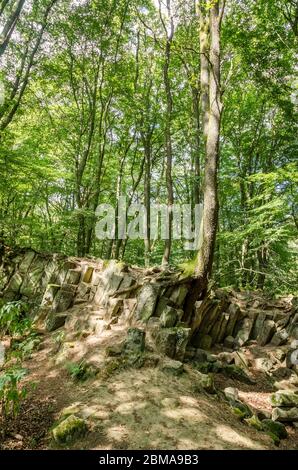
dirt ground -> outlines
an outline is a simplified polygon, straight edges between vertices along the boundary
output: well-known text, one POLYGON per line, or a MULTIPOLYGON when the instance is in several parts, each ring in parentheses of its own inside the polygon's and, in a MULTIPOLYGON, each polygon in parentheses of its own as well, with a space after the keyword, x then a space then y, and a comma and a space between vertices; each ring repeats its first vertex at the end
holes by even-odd
MULTIPOLYGON (((180 378, 162 372, 159 368, 147 367, 139 369, 127 369, 116 373, 105 379, 90 379, 85 382, 76 382, 70 377, 63 364, 58 365, 53 362, 52 337, 45 337, 41 349, 33 353, 31 358, 24 364, 29 373, 26 378, 27 385, 34 382, 35 386, 23 403, 20 415, 9 423, 8 435, 0 444, 0 449, 51 449, 58 448, 51 438, 51 429, 64 407, 73 406, 89 421, 89 433, 81 440, 76 442, 71 448, 76 449, 165 449, 169 450, 208 449, 276 449, 270 437, 263 433, 249 427, 232 414, 230 407, 216 395, 208 395, 196 392, 191 374, 185 372, 180 378)), ((230 386, 236 386, 240 392, 240 398, 253 407, 265 409, 269 407, 270 387, 260 378, 252 385, 243 384, 216 373, 216 386, 220 389, 230 386)), ((280 442, 279 449, 298 449, 298 431, 288 425, 289 438, 280 442)))

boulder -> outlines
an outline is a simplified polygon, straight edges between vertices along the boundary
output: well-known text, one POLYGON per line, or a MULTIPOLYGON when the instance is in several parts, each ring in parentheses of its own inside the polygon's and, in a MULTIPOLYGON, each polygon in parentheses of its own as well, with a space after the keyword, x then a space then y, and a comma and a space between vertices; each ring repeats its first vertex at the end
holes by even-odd
POLYGON ((184 360, 186 348, 189 341, 191 330, 192 329, 188 328, 179 327, 177 328, 176 329, 176 346, 175 359, 182 361, 184 360))
POLYGON ((270 419, 264 419, 261 424, 264 431, 275 434, 279 439, 283 439, 287 438, 288 434, 286 429, 284 425, 278 421, 274 421, 270 419))
POLYGON ((109 319, 115 318, 120 316, 120 313, 123 308, 123 299, 117 298, 112 298, 108 300, 107 313, 106 318, 109 319))
POLYGON ((272 338, 276 330, 276 326, 274 321, 272 320, 265 320, 259 334, 257 338, 258 343, 260 346, 264 346, 271 341, 272 338))
POLYGON ((154 314, 155 309, 160 291, 160 287, 155 284, 147 284, 142 287, 137 300, 137 304, 135 312, 136 318, 145 322, 147 322, 154 314))
POLYGON ((249 426, 254 428, 259 431, 262 431, 263 429, 262 423, 256 415, 254 415, 249 418, 244 419, 244 422, 249 426))
POLYGON ((286 357, 286 351, 285 351, 282 349, 275 349, 275 350, 271 352, 271 354, 277 361, 282 362, 283 362, 286 357))
POLYGON ((226 336, 226 332, 228 323, 230 318, 230 315, 227 313, 223 313, 222 316, 222 321, 220 326, 220 330, 218 335, 216 339, 216 342, 221 344, 226 336))
POLYGON ((286 359, 286 364, 287 368, 292 369, 294 369, 294 366, 298 364, 298 348, 294 350, 292 349, 291 349, 287 352, 286 359))
POLYGON ((176 324, 178 317, 176 309, 173 308, 169 306, 166 306, 161 314, 160 318, 160 322, 162 326, 162 327, 169 328, 173 327, 176 324))
POLYGON ((225 334, 227 337, 232 337, 233 335, 236 323, 238 320, 241 313, 238 305, 234 303, 231 303, 228 309, 229 318, 228 323, 226 327, 226 331, 225 334))
POLYGON ((240 351, 236 351, 233 353, 234 361, 235 365, 245 369, 247 369, 249 365, 249 362, 245 353, 239 350, 240 351))
POLYGON ((298 348, 298 340, 292 340, 289 346, 289 349, 293 350, 297 350, 298 348))
POLYGON ((28 271, 35 257, 36 253, 33 251, 28 251, 24 256, 22 260, 19 265, 19 269, 18 269, 21 275, 25 275, 28 271))
POLYGON ((271 419, 271 412, 265 409, 260 409, 256 410, 256 416, 260 419, 258 420, 263 421, 265 419, 271 419))
POLYGON ((240 347, 247 343, 247 342, 250 338, 250 336, 253 326, 253 319, 248 317, 245 317, 243 321, 240 329, 237 334, 235 339, 235 343, 240 347))
POLYGON ((195 386, 202 390, 206 391, 208 393, 215 393, 215 389, 214 382, 212 375, 208 374, 205 374, 198 371, 195 371, 195 386))
POLYGON ((57 293, 54 299, 52 309, 55 313, 59 313, 64 312, 69 308, 70 308, 73 302, 76 291, 76 286, 64 284, 61 288, 57 293))
POLYGON ((81 271, 80 271, 77 269, 70 269, 67 274, 66 277, 65 281, 67 284, 71 284, 76 285, 79 283, 81 275, 81 271))
POLYGON ((160 353, 164 354, 170 358, 174 358, 176 351, 176 339, 177 341, 176 333, 175 329, 165 328, 163 328, 158 331, 156 335, 155 342, 157 349, 160 353))
POLYGON ((230 402, 236 402, 239 400, 239 396, 238 389, 233 387, 228 387, 224 389, 224 394, 226 399, 230 402))
POLYGON ((289 336, 286 330, 284 329, 281 330, 276 332, 273 336, 272 341, 271 339, 271 344, 275 346, 280 346, 286 344, 287 340, 288 340, 289 336))
MULTIPOLYGON (((19 293, 21 287, 23 283, 23 278, 19 272, 15 272, 13 276, 11 277, 9 282, 5 289, 4 294, 4 299, 6 294, 7 293, 19 293)), ((30 292, 31 294, 33 293, 31 292, 30 292)))
POLYGON ((274 367, 274 363, 271 359, 264 357, 260 358, 256 358, 254 362, 255 369, 263 372, 268 373, 274 367))
POLYGON ((224 341, 224 346, 230 349, 233 349, 235 344, 235 338, 232 336, 227 336, 224 341))
POLYGON ((218 354, 218 359, 224 363, 229 364, 231 364, 235 362, 235 357, 234 353, 230 352, 222 352, 218 354))
POLYGON ((279 391, 274 393, 273 393, 270 398, 271 405, 274 407, 298 407, 298 391, 296 394, 292 391, 279 391))
POLYGON ((74 415, 70 415, 59 424, 52 430, 52 434, 55 441, 59 444, 69 444, 79 438, 84 436, 88 429, 86 421, 74 415))
POLYGON ((168 306, 170 301, 168 297, 163 296, 161 297, 160 297, 157 303, 156 310, 155 308, 154 316, 159 317, 161 316, 163 312, 168 306))
POLYGON ((258 312, 251 334, 251 339, 256 340, 260 333, 262 329, 264 323, 266 319, 267 314, 264 312, 260 312, 259 314, 258 312))
POLYGON ((183 373, 184 369, 183 363, 179 361, 168 359, 166 360, 165 360, 161 366, 161 370, 166 373, 169 373, 175 375, 180 375, 183 373))
POLYGON ((125 345, 125 351, 127 354, 136 353, 141 353, 144 351, 145 347, 145 331, 137 328, 129 328, 127 332, 127 337, 125 345))
POLYGON ((207 358, 208 354, 205 350, 201 349, 196 349, 195 358, 196 361, 200 363, 202 363, 207 362, 207 358))
POLYGON ((252 384, 253 382, 250 378, 244 371, 243 369, 233 364, 225 365, 222 367, 223 373, 227 376, 248 384, 252 384))
POLYGON ((91 281, 94 269, 92 266, 85 265, 83 268, 82 275, 82 282, 88 283, 88 285, 91 281))
POLYGON ((64 313, 58 314, 52 313, 47 317, 45 327, 47 331, 51 332, 56 330, 60 328, 65 325, 66 320, 68 316, 68 315, 64 313))
POLYGON ((238 400, 234 400, 236 401, 231 401, 230 404, 232 408, 233 413, 240 419, 245 419, 249 418, 253 416, 253 414, 250 408, 245 404, 238 400))
POLYGON ((173 291, 170 296, 170 300, 178 306, 180 307, 182 306, 186 296, 188 292, 188 288, 185 286, 181 285, 181 286, 176 287, 173 291))
POLYGON ((195 359, 196 349, 190 346, 187 346, 185 350, 184 358, 185 360, 190 361, 195 359))
POLYGON ((277 408, 277 407, 273 409, 272 415, 272 419, 273 421, 286 422, 297 422, 298 420, 298 409, 297 407, 289 408, 277 408))
POLYGON ((211 336, 207 335, 203 335, 200 340, 200 348, 203 349, 208 350, 210 349, 212 344, 212 340, 211 336))

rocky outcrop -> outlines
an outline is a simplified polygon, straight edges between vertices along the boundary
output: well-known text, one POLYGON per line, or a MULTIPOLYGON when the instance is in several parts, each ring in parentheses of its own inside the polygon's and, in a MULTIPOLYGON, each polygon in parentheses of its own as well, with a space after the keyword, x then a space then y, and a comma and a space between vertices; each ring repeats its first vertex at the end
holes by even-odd
MULTIPOLYGON (((0 297, 5 301, 23 300, 30 305, 32 318, 40 327, 53 331, 64 326, 74 326, 82 332, 91 328, 99 334, 108 325, 117 324, 140 327, 149 334, 157 350, 171 358, 183 361, 192 348, 194 358, 196 349, 208 350, 217 344, 223 344, 231 350, 241 348, 255 339, 261 347, 270 343, 274 346, 290 345, 292 341, 297 339, 298 328, 297 302, 292 298, 285 298, 270 304, 260 297, 259 300, 247 293, 218 290, 213 291, 203 300, 196 302, 190 322, 184 323, 183 305, 188 291, 188 281, 179 279, 179 271, 163 270, 159 268, 144 269, 129 266, 114 260, 107 262, 95 259, 69 258, 63 255, 38 253, 33 250, 7 250, 0 265, 0 297)), ((288 368, 296 366, 291 363, 292 355, 289 355, 288 368)))

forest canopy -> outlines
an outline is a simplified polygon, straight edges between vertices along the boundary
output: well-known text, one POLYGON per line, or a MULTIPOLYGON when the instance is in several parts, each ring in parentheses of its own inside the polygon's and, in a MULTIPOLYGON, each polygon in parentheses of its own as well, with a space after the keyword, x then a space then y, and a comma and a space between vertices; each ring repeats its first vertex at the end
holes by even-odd
POLYGON ((225 1, 161 0, 1 0, 0 5, 0 83, 0 239, 9 246, 31 247, 37 250, 108 259, 113 258, 140 265, 155 265, 165 261, 173 265, 192 264, 194 252, 185 249, 184 240, 152 240, 148 229, 144 240, 116 239, 99 240, 95 235, 96 211, 99 204, 112 204, 117 209, 120 196, 126 196, 128 205, 142 203, 148 208, 153 204, 204 204, 206 221, 218 233, 208 257, 214 259, 213 278, 218 285, 293 293, 297 288, 298 175, 297 170, 297 64, 298 0, 229 0, 225 1), (208 136, 205 119, 207 115, 217 118, 209 128, 218 132, 213 143, 219 145, 213 162, 218 176, 210 184, 212 136, 208 136), (218 204, 206 210, 208 198, 217 191, 218 204), (209 76, 209 90, 204 81, 204 70, 209 76))

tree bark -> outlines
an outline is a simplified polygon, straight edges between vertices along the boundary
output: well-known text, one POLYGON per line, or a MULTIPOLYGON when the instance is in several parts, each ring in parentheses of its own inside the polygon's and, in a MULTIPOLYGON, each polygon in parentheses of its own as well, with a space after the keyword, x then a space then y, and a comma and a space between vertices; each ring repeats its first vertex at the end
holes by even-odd
POLYGON ((166 166, 166 179, 168 211, 168 231, 163 254, 162 265, 165 266, 169 264, 171 251, 172 239, 172 230, 173 216, 172 207, 174 202, 172 174, 172 143, 171 128, 172 120, 173 102, 170 78, 169 75, 169 71, 171 59, 171 50, 174 33, 174 24, 171 9, 171 4, 170 0, 167 0, 167 10, 170 23, 170 32, 165 28, 167 38, 166 41, 164 71, 164 83, 166 95, 166 105, 165 128, 165 144, 166 166))
POLYGON ((197 255, 194 279, 185 304, 185 320, 190 320, 195 301, 202 297, 206 291, 211 274, 215 247, 219 208, 217 179, 219 159, 219 145, 222 109, 221 94, 220 53, 220 32, 222 11, 220 15, 218 0, 210 8, 205 0, 201 0, 200 9, 200 22, 201 66, 201 99, 203 132, 205 136, 205 155, 203 199, 204 203, 203 212, 203 234, 202 245, 197 255), (210 49, 209 46, 208 31, 210 31, 210 49))

